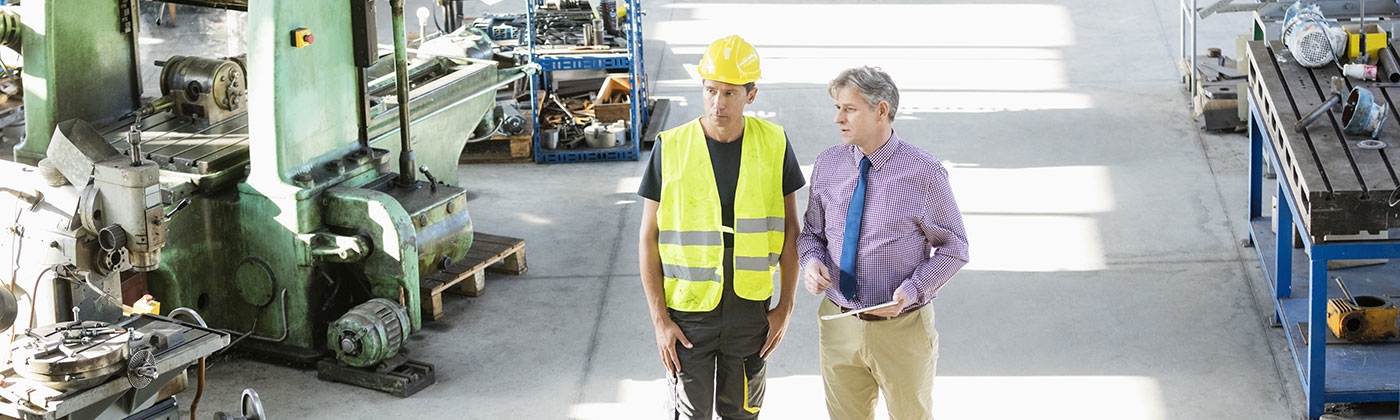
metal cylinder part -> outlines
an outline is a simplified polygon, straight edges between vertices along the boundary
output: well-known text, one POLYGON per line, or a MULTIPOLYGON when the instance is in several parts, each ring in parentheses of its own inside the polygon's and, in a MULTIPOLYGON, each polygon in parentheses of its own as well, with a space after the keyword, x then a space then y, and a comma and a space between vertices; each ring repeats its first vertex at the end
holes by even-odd
POLYGON ((21 41, 22 27, 20 17, 16 8, 18 6, 7 6, 0 9, 0 46, 7 47, 17 52, 21 51, 21 41))
POLYGON ((142 139, 142 134, 137 125, 132 125, 127 133, 128 153, 131 160, 132 166, 140 166, 142 157, 139 147, 142 139))
POLYGON ((617 20, 617 4, 615 0, 600 0, 598 3, 598 15, 602 19, 604 26, 604 30, 607 34, 615 36, 618 35, 617 20))
POLYGON ((605 45, 604 34, 604 23, 602 19, 594 18, 592 22, 593 43, 589 45, 605 45))
POLYGON ((173 56, 165 61, 160 79, 161 93, 169 96, 172 92, 181 91, 185 102, 198 102, 200 94, 209 94, 214 105, 226 110, 238 109, 246 97, 246 78, 242 67, 234 60, 184 56, 173 56))
POLYGON ((410 330, 410 321, 405 307, 387 299, 375 298, 353 308, 330 325, 328 329, 327 344, 336 355, 337 359, 349 365, 357 367, 368 367, 395 356, 403 345, 410 330))
POLYGON ((127 235, 124 229, 119 225, 113 224, 101 229, 98 233, 98 242, 100 247, 105 251, 112 251, 126 246, 127 240, 127 235))
POLYGON ((1395 58, 1393 49, 1388 47, 1378 51, 1381 72, 1379 76, 1392 83, 1400 83, 1400 65, 1395 58))

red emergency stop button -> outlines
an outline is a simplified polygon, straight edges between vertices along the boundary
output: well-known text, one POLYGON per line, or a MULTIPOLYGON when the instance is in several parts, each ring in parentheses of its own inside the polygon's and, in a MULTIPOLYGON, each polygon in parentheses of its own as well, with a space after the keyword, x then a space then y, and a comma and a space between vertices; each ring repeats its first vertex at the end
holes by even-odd
POLYGON ((314 37, 308 28, 297 28, 292 33, 292 47, 301 48, 309 45, 314 41, 314 37))

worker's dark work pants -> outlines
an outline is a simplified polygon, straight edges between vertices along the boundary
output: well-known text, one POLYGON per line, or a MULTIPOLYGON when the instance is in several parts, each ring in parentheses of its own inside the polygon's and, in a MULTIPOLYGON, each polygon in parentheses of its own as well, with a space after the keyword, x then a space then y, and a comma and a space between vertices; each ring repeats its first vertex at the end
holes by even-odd
POLYGON ((757 419, 764 393, 766 362, 760 355, 769 330, 766 314, 770 300, 758 301, 745 300, 735 295, 727 274, 723 297, 717 309, 707 312, 691 312, 669 311, 672 320, 678 325, 693 347, 688 349, 678 343, 676 348, 680 366, 679 377, 671 380, 676 419, 713 420, 712 406, 722 419, 757 419))

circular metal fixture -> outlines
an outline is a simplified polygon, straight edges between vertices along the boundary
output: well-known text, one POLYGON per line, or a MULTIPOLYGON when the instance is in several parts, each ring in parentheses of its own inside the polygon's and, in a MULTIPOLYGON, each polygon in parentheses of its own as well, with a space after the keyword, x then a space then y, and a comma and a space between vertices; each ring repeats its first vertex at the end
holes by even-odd
POLYGON ((230 111, 238 108, 246 94, 246 84, 243 67, 236 61, 229 59, 216 59, 188 56, 172 56, 164 63, 160 80, 160 85, 163 96, 182 90, 186 101, 195 102, 199 100, 200 95, 208 94, 216 106, 230 111))
POLYGON ((92 321, 80 321, 54 324, 28 329, 12 344, 13 369, 21 376, 57 390, 82 389, 102 383, 113 375, 126 369, 129 352, 129 331, 104 322, 92 321))
POLYGON ((266 417, 258 392, 250 388, 243 390, 241 398, 241 413, 244 418, 248 420, 264 420, 266 417))

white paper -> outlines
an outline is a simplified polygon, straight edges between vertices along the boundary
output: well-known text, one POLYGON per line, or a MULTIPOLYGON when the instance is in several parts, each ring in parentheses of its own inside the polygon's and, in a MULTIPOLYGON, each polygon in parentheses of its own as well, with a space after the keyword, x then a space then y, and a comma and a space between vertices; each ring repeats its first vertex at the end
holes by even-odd
POLYGON ((861 313, 869 311, 897 305, 898 301, 890 301, 888 302, 860 309, 857 309, 842 313, 824 316, 820 319, 824 321, 861 313))

